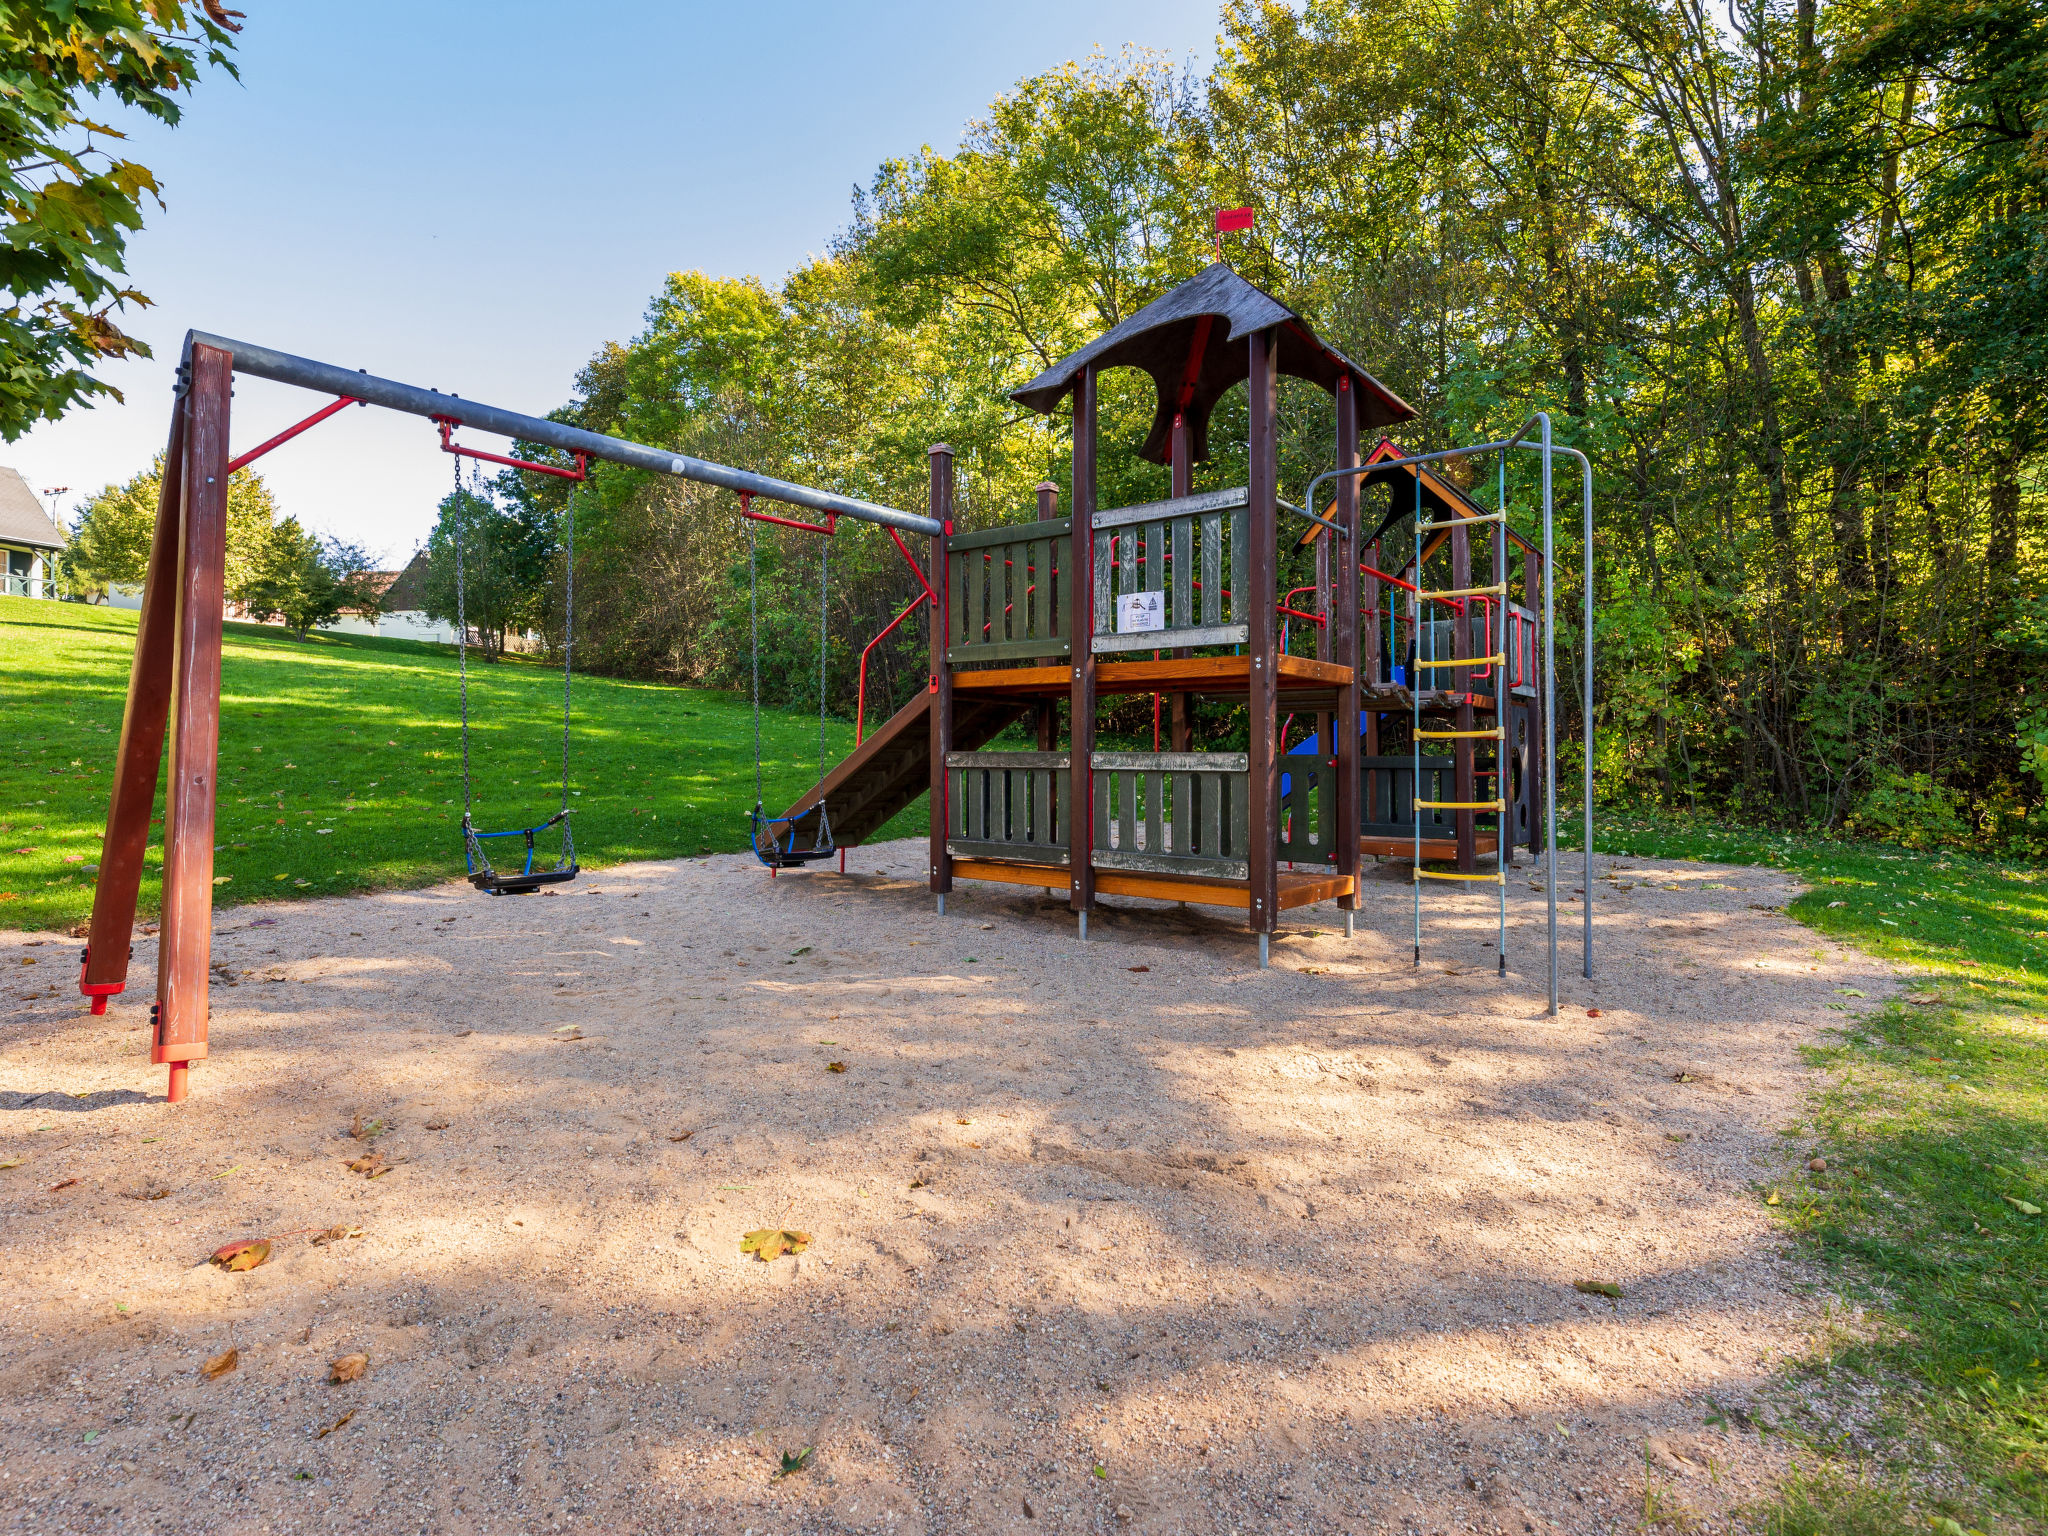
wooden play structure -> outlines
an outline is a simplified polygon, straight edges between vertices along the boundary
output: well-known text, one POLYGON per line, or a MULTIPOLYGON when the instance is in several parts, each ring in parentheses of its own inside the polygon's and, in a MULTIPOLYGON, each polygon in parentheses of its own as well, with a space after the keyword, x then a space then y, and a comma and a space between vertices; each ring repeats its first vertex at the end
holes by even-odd
MULTIPOLYGON (((1404 453, 1388 433, 1415 411, 1284 306, 1219 261, 1031 381, 1013 397, 1043 414, 1072 402, 1072 506, 1042 484, 1031 521, 956 527, 952 450, 930 449, 928 512, 905 512, 201 332, 187 334, 80 988, 99 1013, 125 988, 137 897, 167 733, 162 916, 151 1052, 180 1100, 190 1063, 206 1056, 227 476, 353 403, 429 418, 449 453, 580 480, 597 459, 734 490, 744 516, 829 537, 843 516, 884 526, 916 576, 920 593, 889 630, 923 607, 931 617, 928 685, 852 751, 778 817, 754 808, 755 850, 774 871, 857 846, 923 793, 930 792, 929 880, 939 907, 961 879, 1066 892, 1081 938, 1101 897, 1146 897, 1242 911, 1263 965, 1281 912, 1335 899, 1351 932, 1366 858, 1409 862, 1420 963, 1426 880, 1491 882, 1500 895, 1499 965, 1506 972, 1506 872, 1519 847, 1547 861, 1550 1012, 1558 1005, 1551 467, 1556 452, 1579 460, 1590 550, 1591 474, 1584 456, 1553 443, 1543 414, 1507 439, 1423 454, 1404 453), (1099 380, 1114 368, 1140 368, 1155 381, 1158 405, 1140 455, 1171 470, 1168 499, 1103 509, 1097 499, 1099 380), (1277 483, 1280 377, 1308 380, 1334 399, 1333 463, 1294 506, 1277 483), (237 458, 228 451, 232 381, 238 373, 327 393, 333 402, 237 458), (1242 382, 1249 406, 1248 484, 1195 492, 1215 405, 1242 382), (1508 527, 1505 462, 1521 451, 1541 454, 1540 542, 1508 527), (1099 749, 1102 707, 1138 694, 1154 697, 1152 751, 1099 749), (557 450, 574 466, 511 459, 453 443, 464 426, 557 450), (1196 741, 1200 699, 1242 707, 1242 744, 1196 741), (1486 509, 1453 479, 1455 461, 1499 459, 1497 505, 1486 509), (822 513, 816 524, 753 511, 755 499, 822 513), (1313 566, 1313 580, 1281 592, 1278 576, 1286 566, 1313 566), (929 540, 922 566, 902 535, 929 540)), ((569 815, 566 799, 553 821, 515 833, 530 845, 524 870, 478 882, 496 894, 575 874, 572 844, 553 869, 535 872, 531 836, 569 815)))
POLYGON ((934 609, 929 684, 779 819, 791 828, 826 813, 840 848, 858 844, 921 794, 930 792, 930 882, 940 907, 957 880, 978 880, 1066 892, 1082 936, 1098 896, 1139 896, 1242 910, 1264 960, 1282 911, 1335 899, 1351 928, 1364 858, 1403 858, 1413 866, 1419 961, 1423 880, 1478 879, 1502 888, 1515 848, 1546 852, 1555 761, 1548 665, 1549 442, 1515 439, 1409 456, 1384 433, 1416 413, 1365 370, 1319 340, 1305 320, 1219 261, 1033 380, 1012 398, 1045 414, 1072 401, 1072 508, 1062 517, 1046 484, 1034 521, 967 530, 955 526, 953 453, 943 444, 930 450, 930 511, 944 526, 932 539, 927 586, 934 609), (1097 506, 1098 380, 1115 367, 1142 368, 1157 385, 1157 408, 1141 456, 1170 467, 1169 499, 1113 509, 1097 506), (1325 513, 1281 499, 1277 477, 1278 377, 1308 379, 1335 399, 1333 498, 1325 513), (1446 475, 1447 461, 1526 448, 1544 453, 1544 548, 1509 529, 1503 505, 1486 510, 1446 475), (1248 485, 1195 493, 1215 402, 1244 382, 1250 413, 1248 485), (1171 741, 1147 751, 1097 749, 1100 706, 1131 694, 1170 699, 1171 741), (1193 738, 1194 698, 1243 705, 1248 726, 1243 750, 1208 750, 1193 738), (1313 547, 1314 585, 1278 591, 1284 552, 1313 547), (989 750, 991 740, 1028 721, 1035 750, 989 750))

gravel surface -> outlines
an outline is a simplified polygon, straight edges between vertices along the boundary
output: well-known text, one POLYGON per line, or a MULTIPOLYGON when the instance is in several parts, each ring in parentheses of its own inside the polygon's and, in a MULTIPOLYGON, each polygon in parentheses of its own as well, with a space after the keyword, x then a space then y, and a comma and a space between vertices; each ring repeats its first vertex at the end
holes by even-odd
POLYGON ((1810 1081, 1797 1047, 1892 990, 1888 970, 1790 923, 1782 873, 1630 859, 1597 863, 1598 981, 1576 975, 1577 863, 1563 866, 1563 1011, 1543 1016, 1542 898, 1525 864, 1510 886, 1509 976, 1496 977, 1491 888, 1430 889, 1423 966, 1410 965, 1409 882, 1397 868, 1372 878, 1355 940, 1331 906, 1290 913, 1269 971, 1224 913, 1111 899, 1082 945, 1064 908, 1020 889, 963 883, 941 919, 920 884, 920 844, 856 849, 850 872, 769 877, 736 856, 609 869, 552 895, 494 900, 463 886, 221 912, 210 1059, 173 1109, 143 1044, 155 940, 138 938, 132 991, 96 1021, 75 995, 76 941, 0 932, 0 1164, 0 1420, 0 1524, 33 1531, 398 1532, 1623 1532, 1673 1510, 1714 1531, 1784 1474, 1782 1443, 1747 1430, 1747 1411, 1821 1320, 1758 1195, 1800 1147, 1781 1137, 1810 1081), (803 1231, 806 1251, 764 1263, 740 1250, 748 1231, 803 1231), (205 1262, 222 1243, 268 1236, 270 1261, 233 1274, 205 1262), (331 1364, 356 1353, 368 1368, 336 1384, 331 1364))

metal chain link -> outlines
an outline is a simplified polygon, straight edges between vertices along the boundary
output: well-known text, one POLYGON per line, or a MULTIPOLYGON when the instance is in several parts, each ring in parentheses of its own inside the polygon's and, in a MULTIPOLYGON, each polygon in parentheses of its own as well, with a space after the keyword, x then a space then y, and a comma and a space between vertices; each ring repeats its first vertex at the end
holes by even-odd
POLYGON ((461 703, 461 735, 464 801, 463 821, 466 833, 471 823, 472 798, 467 683, 467 642, 465 574, 462 545, 463 480, 461 457, 454 456, 454 499, 451 505, 451 527, 456 563, 458 610, 458 645, 461 703))
POLYGON ((563 709, 561 806, 562 813, 568 813, 570 758, 571 686, 572 673, 575 566, 574 546, 576 491, 573 487, 569 494, 566 513, 566 550, 563 709))
POLYGON ((756 814, 763 810, 763 788, 762 773, 757 590, 757 535, 755 522, 748 520, 749 548, 749 585, 750 647, 752 662, 752 691, 755 777, 756 783, 756 814))

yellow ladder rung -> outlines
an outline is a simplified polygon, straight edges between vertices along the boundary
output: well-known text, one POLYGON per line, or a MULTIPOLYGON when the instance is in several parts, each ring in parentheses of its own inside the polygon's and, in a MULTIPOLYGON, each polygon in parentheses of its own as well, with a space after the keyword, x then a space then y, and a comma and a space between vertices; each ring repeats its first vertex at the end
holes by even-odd
POLYGON ((1416 668, 1479 667, 1504 664, 1506 659, 1504 654, 1478 657, 1456 658, 1441 660, 1419 660, 1413 663, 1416 668))
POLYGON ((1486 514, 1465 518, 1459 518, 1446 521, 1425 523, 1421 525, 1421 531, 1430 531, 1477 525, 1505 521, 1505 514, 1499 512, 1492 514, 1486 514))
POLYGON ((1416 808, 1471 810, 1503 810, 1506 802, 1499 800, 1480 802, 1434 802, 1417 799, 1413 802, 1416 808))
POLYGON ((1416 879, 1435 879, 1491 882, 1505 884, 1504 876, 1499 874, 1463 873, 1434 871, 1416 868, 1414 874, 1416 879))
POLYGON ((1507 595, 1507 586, 1503 584, 1460 589, 1421 592, 1416 595, 1422 599, 1445 599, 1481 595, 1507 595))
POLYGON ((1471 738, 1505 740, 1505 731, 1500 728, 1487 729, 1434 731, 1428 730, 1411 732, 1415 737, 1431 739, 1462 739, 1471 738))

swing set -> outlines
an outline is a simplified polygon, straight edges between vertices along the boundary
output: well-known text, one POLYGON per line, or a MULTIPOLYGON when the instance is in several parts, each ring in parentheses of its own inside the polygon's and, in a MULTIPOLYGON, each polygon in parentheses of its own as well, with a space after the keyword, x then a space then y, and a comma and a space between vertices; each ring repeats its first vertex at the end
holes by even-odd
MULTIPOLYGON (((435 422, 450 454, 582 482, 593 459, 684 479, 825 515, 824 533, 844 516, 930 537, 944 530, 934 518, 668 451, 228 338, 194 331, 185 338, 181 361, 87 944, 81 957, 80 990, 98 1014, 126 990, 136 909, 167 738, 169 746, 163 820, 162 909, 154 1002, 151 1006, 151 1061, 168 1068, 168 1098, 186 1098, 191 1064, 207 1056, 228 480, 231 474, 353 404, 393 410, 435 422), (320 410, 237 457, 230 452, 232 385, 237 374, 303 388, 331 397, 320 410), (550 448, 574 460, 574 470, 455 445, 459 427, 550 448)), ((470 881, 491 894, 515 894, 574 879, 577 869, 566 786, 570 681, 569 635, 564 644, 564 793, 560 809, 544 821, 502 833, 474 825, 468 749, 466 575, 457 582, 465 764, 464 853, 470 881), (516 868, 499 868, 488 856, 487 843, 516 838, 526 854, 516 868), (550 865, 535 850, 539 838, 559 826, 562 849, 550 865)), ((564 601, 573 619, 573 541, 564 601)), ((574 538, 573 495, 566 536, 574 538)))

